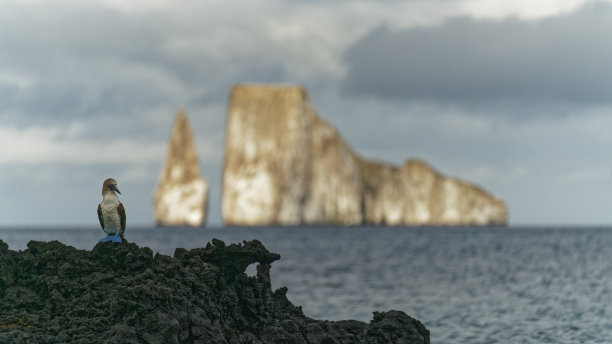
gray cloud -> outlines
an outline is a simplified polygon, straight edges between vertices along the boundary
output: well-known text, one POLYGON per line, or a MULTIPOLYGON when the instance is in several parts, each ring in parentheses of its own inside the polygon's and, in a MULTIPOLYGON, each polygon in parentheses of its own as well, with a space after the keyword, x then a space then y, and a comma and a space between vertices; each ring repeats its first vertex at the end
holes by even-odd
POLYGON ((609 43, 609 34, 612 30, 612 5, 599 3, 586 6, 570 14, 533 21, 509 19, 499 21, 456 18, 438 26, 392 31, 385 27, 378 27, 356 42, 344 53, 349 70, 343 82, 344 93, 355 96, 368 96, 396 100, 418 100, 476 105, 486 103, 530 103, 607 104, 612 101, 612 47, 609 43))
MULTIPOLYGON (((172 13, 149 12, 142 14, 125 13, 99 5, 40 4, 36 7, 15 3, 7 6, 0 14, 0 78, 0 119, 14 119, 14 113, 25 114, 17 121, 22 124, 49 118, 54 122, 105 116, 127 117, 159 106, 188 107, 225 103, 230 85, 239 81, 279 82, 286 80, 283 57, 266 58, 265 41, 261 51, 224 52, 231 44, 213 36, 223 29, 215 29, 213 24, 193 16, 181 16, 182 12, 172 13)), ((238 35, 234 43, 236 47, 245 46, 241 40, 251 37, 238 35)), ((201 11, 206 8, 194 8, 201 11)))

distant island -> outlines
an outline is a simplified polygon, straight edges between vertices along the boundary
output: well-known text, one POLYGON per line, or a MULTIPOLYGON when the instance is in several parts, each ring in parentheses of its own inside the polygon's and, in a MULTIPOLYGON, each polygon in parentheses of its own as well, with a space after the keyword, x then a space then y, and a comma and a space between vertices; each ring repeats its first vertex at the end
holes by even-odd
POLYGON ((223 173, 222 214, 225 225, 313 225, 317 224, 350 225, 370 224, 377 225, 506 225, 508 212, 505 203, 477 186, 455 178, 445 177, 421 160, 409 160, 400 167, 369 161, 358 156, 341 137, 335 128, 316 115, 303 88, 296 86, 255 85, 235 85, 231 92, 228 112, 223 173))

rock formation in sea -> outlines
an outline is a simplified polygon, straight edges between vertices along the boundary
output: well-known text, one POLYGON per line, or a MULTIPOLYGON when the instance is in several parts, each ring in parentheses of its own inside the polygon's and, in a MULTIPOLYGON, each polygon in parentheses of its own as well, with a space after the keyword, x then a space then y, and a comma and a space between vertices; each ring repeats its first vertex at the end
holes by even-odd
POLYGON ((198 160, 190 127, 184 111, 180 110, 176 117, 171 134, 166 161, 160 175, 159 182, 154 197, 154 221, 157 225, 170 226, 203 226, 206 215, 206 202, 208 187, 207 181, 200 177, 198 160))
POLYGON ((429 344, 429 331, 418 321, 399 311, 376 312, 369 323, 350 320, 330 322, 305 317, 300 307, 295 306, 286 298, 287 288, 271 290, 270 277, 271 263, 281 256, 271 253, 257 240, 229 245, 214 239, 206 247, 192 250, 177 249, 173 257, 153 253, 148 247, 141 248, 132 243, 98 243, 91 251, 79 250, 56 241, 48 242, 30 241, 24 251, 10 251, 7 244, 0 240, 0 343, 257 343, 388 343, 429 344), (257 276, 249 277, 243 272, 251 263, 257 263, 257 276))
POLYGON ((364 200, 365 222, 375 224, 400 225, 505 225, 507 221, 507 210, 504 202, 492 196, 479 187, 458 179, 443 176, 421 160, 408 160, 399 168, 382 164, 360 160, 361 167, 364 183, 364 200))
POLYGON ((460 180, 446 177, 419 160, 410 160, 400 167, 369 161, 357 156, 332 126, 316 115, 304 90, 297 86, 237 85, 231 91, 227 122, 222 200, 222 216, 227 225, 271 225, 327 224, 344 225, 373 224, 402 225, 501 225, 507 223, 507 208, 503 202, 476 186, 460 180))

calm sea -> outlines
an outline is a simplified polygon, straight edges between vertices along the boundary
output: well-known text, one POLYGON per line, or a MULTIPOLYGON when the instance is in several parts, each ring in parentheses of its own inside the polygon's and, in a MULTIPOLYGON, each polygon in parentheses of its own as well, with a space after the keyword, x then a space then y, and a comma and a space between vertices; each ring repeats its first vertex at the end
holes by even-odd
MULTIPOLYGON (((370 321, 373 311, 395 309, 401 310, 422 321, 431 332, 432 343, 612 343, 612 229, 600 228, 401 228, 363 227, 349 228, 317 227, 273 228, 170 229, 166 228, 127 228, 126 237, 130 240, 164 254, 172 255, 176 247, 194 248, 203 246, 214 237, 231 243, 258 238, 270 250, 281 254, 281 260, 274 263, 271 272, 273 288, 288 286, 288 298, 310 317, 329 320, 352 319, 370 321)), ((98 228, 57 230, 56 229, 0 229, 0 239, 8 243, 11 249, 24 250, 29 240, 58 240, 81 249, 91 249, 103 232, 98 228)))

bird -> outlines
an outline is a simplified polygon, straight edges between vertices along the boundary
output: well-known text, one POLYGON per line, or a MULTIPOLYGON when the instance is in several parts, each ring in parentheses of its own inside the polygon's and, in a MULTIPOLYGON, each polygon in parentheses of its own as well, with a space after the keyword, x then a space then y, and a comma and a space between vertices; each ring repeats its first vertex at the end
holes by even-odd
POLYGON ((97 212, 99 221, 102 228, 106 235, 106 237, 99 240, 99 242, 106 242, 110 241, 115 242, 122 242, 126 225, 126 213, 123 205, 118 198, 117 193, 121 194, 117 186, 116 180, 112 178, 109 178, 104 181, 102 189, 102 201, 98 206, 97 212))

